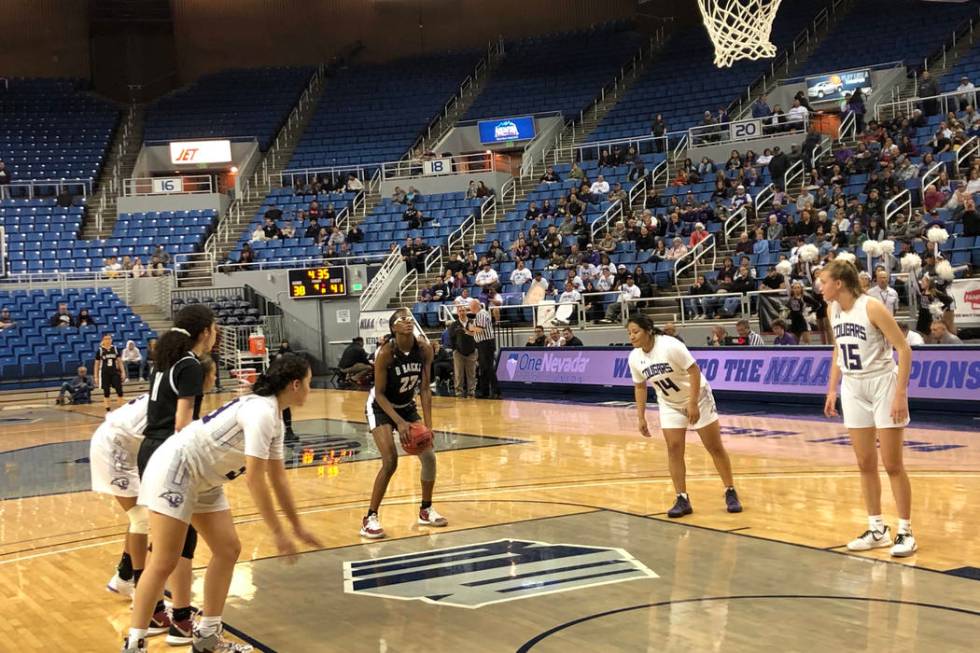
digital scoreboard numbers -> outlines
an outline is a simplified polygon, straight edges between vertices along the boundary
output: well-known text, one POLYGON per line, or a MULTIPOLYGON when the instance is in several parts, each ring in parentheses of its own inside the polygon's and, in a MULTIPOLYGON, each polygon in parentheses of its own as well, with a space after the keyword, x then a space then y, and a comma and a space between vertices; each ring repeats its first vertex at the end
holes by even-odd
POLYGON ((346 280, 346 268, 342 266, 331 266, 303 269, 288 270, 289 293, 290 297, 296 299, 326 298, 346 296, 348 292, 346 280))

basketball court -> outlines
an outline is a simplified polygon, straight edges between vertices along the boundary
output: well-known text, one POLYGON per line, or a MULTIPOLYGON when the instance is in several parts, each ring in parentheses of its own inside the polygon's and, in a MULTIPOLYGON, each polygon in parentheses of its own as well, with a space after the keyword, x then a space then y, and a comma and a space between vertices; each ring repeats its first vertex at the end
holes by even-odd
MULTIPOLYGON (((362 415, 366 393, 316 389, 294 420, 302 442, 290 451, 289 474, 303 518, 326 548, 303 551, 291 564, 278 557, 242 482, 227 486, 243 548, 225 615, 232 632, 264 651, 344 650, 351 651, 787 650, 973 650, 972 634, 980 622, 980 546, 976 539, 980 462, 974 424, 912 425, 906 435, 906 459, 912 478, 918 554, 899 562, 886 551, 850 555, 843 545, 865 527, 859 480, 845 430, 808 409, 739 410, 720 401, 725 444, 730 451, 745 512, 725 513, 721 484, 695 433, 688 435, 688 479, 694 514, 678 521, 665 518, 673 497, 662 438, 643 439, 635 431, 635 410, 627 404, 434 399, 438 471, 435 504, 451 523, 445 530, 416 526, 418 462, 404 456, 381 511, 389 539, 369 543, 357 536, 379 460, 362 415)), ((103 590, 119 556, 126 524, 112 500, 89 493, 88 439, 100 421, 98 405, 80 408, 7 410, 0 413, 4 426, 0 584, 6 618, 0 630, 23 651, 101 651, 116 648, 129 622, 128 602, 103 590)), ((894 508, 885 492, 885 516, 894 523, 894 508)), ((151 651, 169 650, 160 639, 150 640, 151 651)), ((208 555, 204 546, 195 564, 202 570, 208 555)), ((206 407, 222 401, 209 395, 206 407)))

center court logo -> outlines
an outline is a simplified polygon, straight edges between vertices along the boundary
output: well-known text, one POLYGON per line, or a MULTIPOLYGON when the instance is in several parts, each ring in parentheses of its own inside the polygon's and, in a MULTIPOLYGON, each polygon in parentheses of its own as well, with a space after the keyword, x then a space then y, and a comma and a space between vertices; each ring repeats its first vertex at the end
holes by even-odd
POLYGON ((657 574, 622 549, 506 539, 489 542, 343 563, 345 592, 401 600, 418 600, 426 603, 475 609, 490 604, 633 580, 658 578, 657 574))

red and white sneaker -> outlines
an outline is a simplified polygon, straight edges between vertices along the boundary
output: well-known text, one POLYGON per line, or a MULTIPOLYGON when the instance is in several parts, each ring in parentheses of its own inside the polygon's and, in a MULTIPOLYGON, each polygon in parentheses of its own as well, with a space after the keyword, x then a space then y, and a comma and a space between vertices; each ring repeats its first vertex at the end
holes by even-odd
POLYGON ((147 636, 156 636, 169 632, 172 622, 169 609, 165 609, 156 611, 151 619, 147 633, 147 636))
POLYGON ((420 509, 419 513, 418 524, 436 527, 444 527, 448 525, 448 520, 442 516, 433 508, 431 507, 425 509, 420 509))
POLYGON ((362 526, 360 530, 360 536, 365 538, 374 539, 380 539, 385 537, 385 533, 376 514, 371 514, 371 515, 364 517, 362 521, 362 526))

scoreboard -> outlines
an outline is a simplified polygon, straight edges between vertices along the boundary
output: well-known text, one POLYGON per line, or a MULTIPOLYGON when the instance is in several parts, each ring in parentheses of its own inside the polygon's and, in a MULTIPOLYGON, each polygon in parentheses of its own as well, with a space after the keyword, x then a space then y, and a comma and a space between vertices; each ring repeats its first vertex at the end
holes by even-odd
POLYGON ((313 268, 288 270, 289 296, 294 299, 345 297, 348 293, 346 274, 346 266, 325 266, 313 268))

